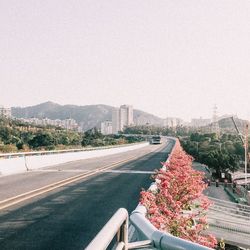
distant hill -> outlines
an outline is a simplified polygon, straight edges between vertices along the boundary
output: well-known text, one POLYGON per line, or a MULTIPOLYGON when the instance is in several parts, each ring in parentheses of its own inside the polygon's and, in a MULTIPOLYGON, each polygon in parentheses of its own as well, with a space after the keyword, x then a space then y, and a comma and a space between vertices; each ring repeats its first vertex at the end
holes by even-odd
MULTIPOLYGON (((114 107, 102 104, 98 105, 88 105, 84 106, 70 105, 61 105, 51 102, 46 102, 34 106, 24 107, 12 107, 11 109, 13 117, 20 118, 37 118, 62 119, 60 120, 71 118, 76 120, 78 124, 82 127, 84 131, 94 127, 100 127, 100 123, 106 120, 112 120, 112 111, 114 107)), ((138 110, 134 110, 134 120, 137 125, 142 125, 146 124, 155 125, 163 125, 163 119, 148 113, 138 110)))
POLYGON ((140 110, 136 110, 135 108, 134 113, 134 123, 137 125, 148 125, 163 126, 163 119, 151 114, 145 112, 140 110))

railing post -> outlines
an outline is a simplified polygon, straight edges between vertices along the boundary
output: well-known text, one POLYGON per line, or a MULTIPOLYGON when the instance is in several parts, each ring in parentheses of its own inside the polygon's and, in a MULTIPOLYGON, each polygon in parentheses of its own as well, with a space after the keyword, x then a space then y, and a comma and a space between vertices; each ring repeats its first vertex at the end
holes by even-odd
POLYGON ((122 208, 120 208, 111 218, 102 229, 90 243, 85 249, 88 250, 105 250, 109 245, 112 240, 116 235, 117 238, 117 242, 116 249, 123 250, 128 250, 128 213, 126 209, 122 208))
POLYGON ((118 231, 117 238, 117 242, 124 242, 124 248, 122 249, 127 250, 128 250, 128 218, 126 218, 126 220, 124 222, 121 226, 120 230, 118 231))
POLYGON ((27 165, 27 161, 25 153, 24 155, 24 163, 27 171, 29 171, 29 169, 27 165))

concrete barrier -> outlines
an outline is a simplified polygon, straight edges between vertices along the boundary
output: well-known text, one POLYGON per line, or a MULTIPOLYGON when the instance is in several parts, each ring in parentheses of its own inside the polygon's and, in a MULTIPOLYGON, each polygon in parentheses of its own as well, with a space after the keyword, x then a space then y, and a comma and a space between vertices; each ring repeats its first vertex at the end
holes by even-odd
POLYGON ((20 157, 20 156, 13 158, 0 158, 0 175, 7 175, 24 172, 28 170, 32 170, 55 165, 68 162, 73 161, 92 158, 97 157, 120 153, 141 148, 147 146, 149 143, 140 143, 126 146, 101 149, 96 148, 95 150, 75 152, 67 152, 55 154, 44 154, 42 155, 38 152, 32 155, 24 154, 20 157))
POLYGON ((5 159, 0 159, 0 175, 8 175, 17 173, 26 171, 27 170, 25 166, 25 158, 23 157, 17 157, 19 158, 5 159))

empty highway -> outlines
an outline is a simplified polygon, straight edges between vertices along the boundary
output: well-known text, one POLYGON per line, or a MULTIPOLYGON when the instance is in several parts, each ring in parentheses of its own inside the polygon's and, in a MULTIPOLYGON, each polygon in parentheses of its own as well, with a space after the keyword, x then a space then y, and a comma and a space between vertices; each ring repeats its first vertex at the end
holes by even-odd
POLYGON ((36 171, 28 172, 24 174, 2 177, 0 179, 0 198, 2 206, 0 213, 0 249, 83 249, 98 232, 118 208, 125 207, 130 213, 137 205, 141 188, 148 188, 152 180, 150 178, 152 171, 161 167, 160 162, 166 160, 167 155, 171 150, 173 142, 158 146, 154 145, 150 145, 140 149, 110 156, 72 162, 36 171))

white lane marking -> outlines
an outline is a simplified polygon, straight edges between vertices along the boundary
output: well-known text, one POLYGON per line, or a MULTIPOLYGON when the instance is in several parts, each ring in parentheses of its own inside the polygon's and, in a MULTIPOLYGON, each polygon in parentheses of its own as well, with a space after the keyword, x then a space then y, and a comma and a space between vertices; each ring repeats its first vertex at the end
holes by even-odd
POLYGON ((40 169, 42 170, 32 170, 28 172, 35 172, 33 173, 38 172, 81 172, 79 173, 83 172, 87 172, 91 170, 90 169, 86 170, 74 169, 65 169, 67 170, 59 169, 47 169, 49 170, 43 169, 44 170, 40 169))
MULTIPOLYGON (((102 172, 120 165, 131 161, 134 160, 151 153, 160 151, 160 149, 164 147, 160 147, 147 152, 134 156, 128 158, 114 163, 108 164, 102 167, 98 168, 94 170, 88 170, 76 176, 70 177, 66 179, 45 186, 37 189, 26 192, 27 193, 20 194, 16 196, 8 198, 4 200, 0 201, 0 210, 4 209, 29 199, 48 192, 53 191, 53 190, 66 185, 86 178, 96 174, 102 172)), ((60 172, 57 169, 56 172, 60 172)), ((32 172, 34 171, 29 171, 32 172)))

